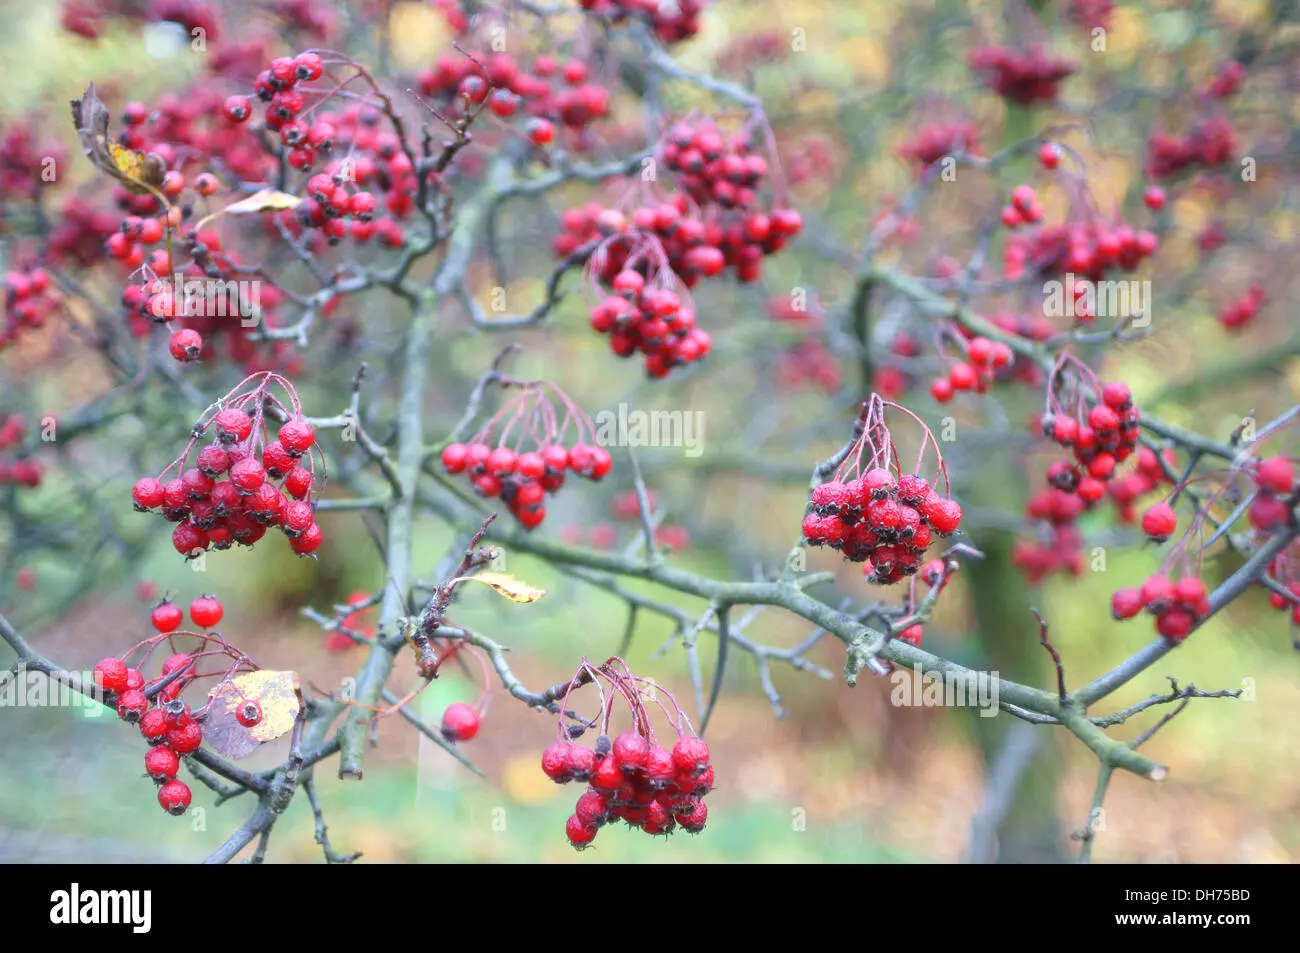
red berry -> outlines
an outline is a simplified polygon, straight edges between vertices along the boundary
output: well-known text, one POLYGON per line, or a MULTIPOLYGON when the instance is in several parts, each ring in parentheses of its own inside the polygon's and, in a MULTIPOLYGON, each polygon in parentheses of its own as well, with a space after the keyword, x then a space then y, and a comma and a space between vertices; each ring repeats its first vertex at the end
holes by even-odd
POLYGON ((139 725, 142 734, 146 740, 152 744, 158 743, 164 740, 169 729, 164 712, 158 708, 151 708, 142 715, 139 725))
POLYGON ((107 658, 100 661, 94 668, 93 677, 95 683, 102 691, 117 693, 125 691, 127 687, 127 676, 128 668, 121 660, 114 658, 107 658))
POLYGON ((1286 496, 1290 494, 1294 486, 1294 472, 1291 462, 1287 457, 1276 456, 1261 461, 1258 465, 1255 478, 1258 486, 1262 489, 1280 496, 1286 496))
POLYGON ((475 737, 479 729, 480 723, 480 717, 477 711, 470 705, 463 703, 454 703, 445 710, 441 722, 441 731, 445 739, 450 742, 459 742, 468 741, 475 737))
POLYGON ((266 478, 266 472, 261 462, 252 456, 239 460, 230 466, 230 481, 241 494, 248 495, 255 493, 263 486, 266 478))
POLYGON ((1144 606, 1159 614, 1160 610, 1164 609, 1173 598, 1174 585, 1167 577, 1160 575, 1154 575, 1145 581, 1140 590, 1140 595, 1144 606))
POLYGON ((597 765, 591 776, 590 785, 597 790, 609 792, 617 791, 624 782, 622 771, 612 755, 602 759, 597 765))
POLYGON ((930 391, 935 400, 941 403, 946 403, 953 397, 955 390, 951 381, 947 377, 935 379, 931 384, 930 391))
POLYGON ((304 532, 314 524, 314 513, 309 503, 296 500, 285 505, 281 519, 281 527, 288 536, 294 537, 304 532))
POLYGON ((226 99, 223 105, 223 113, 227 119, 233 122, 240 123, 248 119, 252 111, 248 98, 243 96, 233 95, 226 99))
POLYGON ((1112 614, 1117 621, 1131 618, 1137 615, 1143 607, 1144 601, 1140 591, 1133 588, 1127 588, 1116 591, 1112 596, 1111 602, 1112 614))
POLYGON ((919 511, 936 532, 945 535, 952 533, 958 528, 962 517, 962 512, 958 503, 953 500, 932 495, 919 506, 919 511))
POLYGON ((1102 434, 1114 431, 1119 428, 1119 418, 1114 409, 1104 403, 1095 405, 1089 410, 1089 423, 1093 431, 1102 434))
POLYGON ((1143 516, 1141 523, 1143 531, 1151 538, 1162 542, 1168 539, 1175 531, 1177 524, 1177 516, 1172 507, 1166 503, 1159 503, 1150 507, 1143 516))
POLYGON ((263 712, 259 703, 254 700, 245 700, 236 707, 236 721, 245 728, 251 728, 261 723, 263 719, 263 712))
POLYGON ((1061 149, 1056 143, 1050 142, 1045 142, 1040 147, 1038 155, 1039 160, 1043 167, 1049 170, 1053 170, 1057 168, 1059 164, 1061 155, 1061 149))
POLYGON ((458 474, 465 470, 468 460, 468 449, 464 444, 454 443, 444 448, 441 458, 444 469, 450 474, 458 474))
POLYGON ((640 735, 634 732, 625 732, 617 737, 613 744, 612 755, 619 768, 626 774, 635 774, 643 767, 649 754, 650 748, 648 741, 640 735))
POLYGON ((303 419, 293 419, 282 425, 278 434, 279 441, 286 451, 293 456, 300 456, 310 450, 315 441, 314 429, 303 419))
POLYGON ((1158 186, 1152 185, 1146 189, 1143 196, 1143 200, 1146 206, 1153 211, 1157 211, 1165 207, 1167 197, 1164 189, 1158 186))
POLYGON ((569 758, 569 749, 574 746, 562 742, 558 742, 544 749, 542 756, 542 768, 547 777, 558 783, 565 783, 572 779, 569 758))
POLYGON ((135 689, 127 689, 121 693, 118 700, 117 709, 120 718, 130 723, 138 723, 149 707, 149 702, 142 691, 135 689))
POLYGON ((227 408, 220 411, 213 420, 218 438, 224 443, 240 442, 248 438, 252 430, 252 421, 246 413, 236 408, 227 408))
POLYGON ((136 482, 133 488, 133 498, 136 508, 143 511, 156 508, 164 503, 164 493, 162 484, 156 478, 146 477, 136 482))
POLYGON ((701 738, 690 736, 682 736, 677 742, 672 750, 673 762, 679 774, 693 777, 702 773, 709 766, 710 754, 707 744, 701 738))
MULTIPOLYGON (((1132 399, 1130 388, 1122 382, 1113 382, 1103 385, 1101 395, 1103 403, 1117 412, 1122 411, 1131 405, 1132 399)), ((1103 430, 1094 423, 1092 425, 1095 430, 1103 430)))
POLYGON ((166 633, 176 630, 183 621, 183 611, 179 605, 169 601, 163 601, 153 608, 151 615, 151 622, 156 631, 160 633, 166 633))
POLYGON ((196 361, 199 357, 203 346, 203 339, 197 332, 191 329, 184 328, 174 332, 169 341, 169 351, 175 360, 184 363, 196 361))
POLYGON ((1173 596, 1176 601, 1186 606, 1195 607, 1208 595, 1207 587, 1203 581, 1195 577, 1184 577, 1175 584, 1173 596))
POLYGON ((923 633, 923 627, 919 624, 915 624, 910 626, 897 636, 899 640, 913 646, 920 646, 923 633))
POLYGON ((283 476, 293 469, 296 460, 277 440, 267 443, 262 452, 262 460, 263 466, 269 476, 273 478, 278 478, 283 476))
POLYGON ((567 767, 570 775, 574 780, 585 782, 590 780, 597 766, 598 760, 593 750, 577 745, 567 745, 567 767))
POLYGON ((170 780, 160 786, 158 793, 158 800, 163 809, 174 816, 184 815, 190 804, 192 799, 191 789, 183 782, 176 780, 170 780))
POLYGON ((192 601, 190 608, 190 617, 196 625, 205 628, 216 626, 220 621, 223 615, 223 607, 220 601, 214 596, 204 594, 192 601))
POLYGON ((311 525, 290 540, 291 548, 300 556, 309 554, 315 551, 323 540, 323 533, 313 521, 311 525))
POLYGON ((953 388, 957 390, 970 390, 976 386, 978 378, 975 368, 963 362, 953 364, 949 371, 949 379, 953 388))
POLYGON ((526 128, 526 134, 533 144, 540 147, 548 144, 553 141, 555 132, 553 123, 543 118, 535 117, 528 124, 526 128))
POLYGON ((595 825, 584 822, 576 813, 570 817, 566 823, 566 834, 571 844, 577 849, 582 850, 593 841, 597 832, 595 825))
POLYGON ((314 479, 311 471, 299 466, 294 466, 285 478, 282 485, 284 490, 296 499, 301 500, 307 496, 311 489, 314 479))
POLYGON ((1190 633, 1195 624, 1195 617, 1190 613, 1180 609, 1173 609, 1159 616, 1156 625, 1158 633, 1170 641, 1176 643, 1183 641, 1190 633))
POLYGON ((179 759, 175 752, 165 746, 157 746, 150 749, 145 756, 145 769, 147 774, 156 781, 162 782, 175 778, 179 767, 179 759))
POLYGON ((179 754, 187 754, 199 748, 202 742, 203 734, 200 726, 193 718, 169 728, 167 733, 166 740, 169 747, 179 754))

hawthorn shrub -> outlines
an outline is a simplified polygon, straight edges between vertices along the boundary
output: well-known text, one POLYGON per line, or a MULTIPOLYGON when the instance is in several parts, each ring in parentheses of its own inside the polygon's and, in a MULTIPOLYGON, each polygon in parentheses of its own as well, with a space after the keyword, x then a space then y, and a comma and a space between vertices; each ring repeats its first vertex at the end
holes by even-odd
MULTIPOLYGON (((65 1, 59 41, 87 54, 108 37, 183 64, 165 77, 59 74, 62 105, 7 116, 0 137, 5 318, 0 326, 0 538, 4 545, 1 633, 22 669, 42 672, 103 702, 141 733, 161 809, 184 815, 202 786, 251 809, 210 861, 265 855, 272 825, 302 789, 316 814, 327 861, 350 861, 324 838, 315 772, 360 780, 373 726, 395 713, 463 761, 493 725, 488 700, 499 694, 556 719, 537 770, 578 790, 563 835, 580 850, 618 821, 651 835, 707 832, 707 794, 732 779, 703 739, 735 652, 751 656, 776 716, 784 714, 771 669, 857 680, 905 669, 991 682, 999 717, 1074 735, 1098 758, 1100 778, 1080 850, 1090 857, 1098 813, 1114 770, 1161 782, 1169 770, 1138 749, 1192 699, 1241 693, 1179 686, 1107 715, 1095 708, 1175 651, 1195 652, 1200 628, 1237 602, 1265 601, 1300 625, 1294 424, 1300 412, 1268 378, 1300 352, 1285 315, 1294 228, 1294 129, 1267 105, 1288 90, 1296 61, 1281 37, 1289 7, 1163 9, 1106 3, 1037 3, 991 25, 978 11, 892 7, 883 23, 843 8, 762 6, 763 18, 705 0, 331 5, 304 0, 236 3, 65 1), (240 614, 201 592, 154 601, 142 639, 103 635, 101 661, 50 658, 40 651, 35 591, 50 605, 120 581, 167 532, 177 561, 240 560, 267 535, 285 537, 277 558, 371 564, 384 583, 331 606, 325 590, 298 607, 324 631, 319 650, 356 655, 355 693, 322 692, 290 671, 264 670, 239 646, 240 614), (518 552, 627 602, 631 640, 639 614, 666 616, 693 662, 680 702, 601 631, 549 688, 528 689, 511 670, 505 649, 527 640, 526 620, 508 638, 457 622, 457 598, 474 581, 525 607, 547 593, 497 566, 518 552), (1110 670, 1076 680, 1027 590, 1104 569, 1108 550, 1154 549, 1158 571, 1112 584, 1110 670), (482 677, 482 694, 427 725, 406 706, 453 662, 482 677), (963 578, 972 618, 938 627, 967 632, 975 653, 929 637, 951 583, 963 578), (440 566, 416 564, 416 537, 430 520, 458 535, 440 566), (733 579, 690 571, 682 556, 702 539, 738 567, 733 579), (760 642, 759 613, 802 620, 806 635, 780 644, 760 642), (234 762, 282 737, 289 745, 279 767, 252 773, 234 762), (627 416, 680 423, 667 448, 635 436, 627 416), (409 17, 446 40, 409 63, 409 17), (765 526, 716 498, 763 500, 765 526), (1189 426, 1190 400, 1233 425, 1189 426), (1140 733, 1121 727, 1150 708, 1165 714, 1140 733), (714 674, 701 675, 698 641, 716 646, 714 674), (34 571, 53 558, 64 570, 52 581, 34 571), (375 550, 345 548, 368 529, 375 550)), ((1008 818, 980 816, 1003 840, 991 855, 973 834, 970 859, 1061 854, 1064 837, 1025 849, 1008 818)))

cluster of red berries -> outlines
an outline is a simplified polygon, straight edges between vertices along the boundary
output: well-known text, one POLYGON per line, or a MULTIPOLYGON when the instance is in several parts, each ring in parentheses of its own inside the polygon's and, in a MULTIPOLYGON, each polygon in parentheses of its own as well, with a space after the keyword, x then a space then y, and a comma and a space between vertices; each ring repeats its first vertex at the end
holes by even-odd
POLYGON ((1049 469, 1048 482, 1064 492, 1078 494, 1085 503, 1097 503, 1105 493, 1104 483, 1114 475, 1116 466, 1135 452, 1138 446, 1140 412, 1133 402, 1130 388, 1121 382, 1111 382, 1100 387, 1100 399, 1088 409, 1086 421, 1063 413, 1047 413, 1042 418, 1043 434, 1063 446, 1072 449, 1077 464, 1062 463, 1049 469))
MULTIPOLYGON (((1008 238, 1004 247, 1004 277, 1012 281, 1018 281, 1029 275, 1053 276, 1068 273, 1099 282, 1111 268, 1118 268, 1131 272, 1146 258, 1154 254, 1158 246, 1158 237, 1148 230, 1136 230, 1120 221, 1111 225, 1098 220, 1052 225, 1044 224, 1017 232, 1008 238)), ((1075 287, 1076 294, 1082 294, 1082 288, 1075 287)))
MULTIPOLYGON (((806 336, 781 352, 776 371, 777 385, 787 391, 811 386, 828 395, 835 393, 839 388, 842 376, 839 362, 827 346, 823 332, 825 328, 824 309, 814 300, 811 307, 796 307, 794 296, 781 296, 769 300, 768 313, 773 320, 801 327, 806 336)), ((873 388, 887 397, 899 396, 906 382, 895 388, 886 381, 884 385, 873 388)))
POLYGON ((521 112, 530 117, 524 132, 536 146, 545 146, 554 140, 557 123, 578 133, 608 114, 611 95, 605 87, 589 81, 589 66, 580 59, 570 59, 560 65, 553 56, 542 54, 525 67, 505 52, 484 57, 471 51, 470 56, 441 56, 433 67, 420 73, 418 79, 420 90, 426 96, 448 103, 462 103, 471 111, 483 103, 499 118, 508 119, 521 112))
POLYGON ((1246 68, 1242 63, 1235 61, 1227 61, 1219 66, 1204 91, 1205 96, 1212 99, 1226 99, 1232 96, 1238 91, 1246 76, 1246 68))
POLYGON ((984 79, 989 88, 1010 102, 1025 106, 1039 102, 1052 103, 1057 99, 1060 82, 1077 70, 1071 61, 1048 54, 1036 43, 1023 50, 1016 50, 1001 46, 988 46, 972 50, 967 57, 968 65, 984 79))
POLYGON ((564 484, 568 471, 596 482, 603 478, 612 467, 612 458, 605 448, 580 442, 568 448, 556 442, 521 452, 501 444, 494 448, 479 440, 466 444, 455 443, 447 446, 442 453, 442 464, 448 474, 465 474, 479 496, 499 498, 522 525, 531 531, 546 519, 545 496, 557 492, 564 484))
POLYGON ((1222 116, 1214 116, 1201 121, 1184 137, 1162 132, 1153 134, 1148 142, 1147 173, 1155 178, 1168 177, 1193 166, 1218 167, 1230 162, 1236 150, 1235 133, 1229 120, 1222 116))
POLYGON ((40 485, 43 474, 41 467, 34 461, 26 459, 14 459, 5 455, 4 452, 19 445, 24 438, 27 428, 24 418, 18 414, 6 415, 0 412, 0 486, 12 485, 33 489, 40 485))
POLYGON ((1262 532, 1271 532, 1287 525, 1293 518, 1292 512, 1295 477, 1293 464, 1289 458, 1277 456, 1260 461, 1254 470, 1253 477, 1259 491, 1247 512, 1247 519, 1254 528, 1262 532))
POLYGON ((684 297, 664 282, 648 282, 640 271, 627 267, 616 274, 610 284, 613 292, 592 308, 589 317, 593 330, 609 335, 610 349, 621 358, 640 353, 644 355, 646 374, 652 378, 664 378, 674 367, 694 363, 707 355, 712 347, 711 337, 696 325, 695 311, 684 297))
POLYGON ((1195 576, 1184 576, 1175 583, 1163 574, 1156 574, 1147 579, 1140 588, 1127 588, 1116 591, 1112 597, 1112 612, 1115 619, 1120 620, 1132 618, 1145 609, 1153 615, 1157 632, 1168 641, 1175 644, 1182 642, 1200 622, 1210 614, 1211 605, 1205 583, 1195 576))
POLYGON ((902 159, 916 163, 918 174, 940 159, 958 152, 974 156, 980 155, 979 126, 968 120, 960 122, 923 124, 899 147, 896 154, 902 159))
POLYGON ((1260 283, 1253 283, 1245 293, 1223 307, 1220 311, 1218 317, 1221 324, 1228 330, 1237 330, 1252 321, 1257 315, 1265 299, 1265 289, 1260 283))
POLYGON ((1012 190, 1009 204, 1003 207, 1000 214, 1000 220, 1003 226, 1009 229, 1014 229, 1026 224, 1033 224, 1042 220, 1044 213, 1042 206, 1038 201, 1035 190, 1027 184, 1021 184, 1012 190))
POLYGON ((948 536, 959 528, 962 516, 960 505, 954 500, 938 495, 924 478, 914 474, 895 475, 888 470, 879 467, 845 483, 835 480, 820 485, 811 492, 809 510, 801 527, 808 544, 839 549, 848 561, 864 562, 864 577, 883 586, 915 574, 921 567, 923 558, 935 535, 948 536))
POLYGON ((20 330, 24 328, 38 328, 44 325, 47 316, 61 307, 62 297, 60 291, 50 285, 48 273, 42 268, 37 267, 27 270, 14 270, 7 273, 4 280, 5 316, 0 326, 0 351, 15 340, 20 330))
POLYGON ((940 403, 946 403, 959 391, 986 392, 1001 371, 1013 363, 1014 353, 1007 344, 980 336, 975 336, 964 342, 967 360, 951 364, 947 376, 938 378, 932 382, 930 390, 933 397, 940 403))
MULTIPOLYGON (((158 510, 164 519, 176 524, 172 537, 174 547, 189 560, 210 548, 223 551, 235 543, 252 547, 271 527, 280 527, 299 556, 314 552, 323 540, 309 497, 315 481, 314 430, 303 418, 294 394, 289 419, 279 428, 278 439, 265 442, 264 404, 267 381, 276 376, 265 373, 260 386, 233 400, 197 428, 184 453, 157 477, 143 477, 132 487, 135 509, 144 512, 158 510), (190 452, 211 428, 213 441, 198 451, 193 467, 188 466, 190 452), (166 479, 173 470, 180 475, 166 479)), ((288 390, 288 383, 276 378, 288 390)))
MULTIPOLYGON (((307 101, 302 92, 296 88, 300 82, 311 82, 319 79, 324 73, 324 63, 318 54, 308 51, 292 57, 276 57, 254 80, 254 96, 266 105, 262 118, 265 129, 278 134, 286 150, 285 161, 298 171, 309 169, 320 154, 329 154, 333 146, 332 127, 323 122, 309 123, 299 118, 307 107, 307 101)), ((232 123, 243 123, 252 117, 254 108, 249 96, 232 95, 223 102, 222 113, 232 123)))
POLYGON ((677 0, 670 4, 654 0, 579 0, 579 5, 584 9, 600 15, 612 23, 617 24, 628 18, 637 18, 645 21, 665 45, 671 45, 696 35, 699 29, 699 16, 705 5, 703 0, 677 0))
POLYGON ((645 735, 630 731, 619 735, 611 742, 607 735, 597 739, 594 750, 569 742, 557 742, 544 750, 541 763, 543 772, 556 783, 586 782, 588 789, 576 802, 575 811, 566 824, 566 834, 573 847, 582 849, 591 844, 601 826, 619 820, 650 835, 669 835, 678 827, 694 834, 704 829, 708 814, 704 798, 714 785, 714 773, 707 744, 696 736, 681 736, 671 750, 656 746, 645 735))

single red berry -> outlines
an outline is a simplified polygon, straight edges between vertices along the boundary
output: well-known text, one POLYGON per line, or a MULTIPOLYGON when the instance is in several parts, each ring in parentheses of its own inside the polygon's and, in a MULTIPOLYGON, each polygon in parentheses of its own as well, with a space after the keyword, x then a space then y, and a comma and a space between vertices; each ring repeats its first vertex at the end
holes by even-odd
POLYGON ((295 459, 277 440, 267 443, 262 452, 262 460, 263 466, 269 476, 273 478, 280 478, 292 470, 295 464, 295 459))
POLYGON ((965 362, 960 362, 953 365, 949 371, 949 379, 953 388, 957 390, 970 390, 976 386, 978 378, 975 368, 965 362))
POLYGON ((252 421, 245 412, 237 408, 227 408, 220 411, 213 420, 218 438, 225 444, 240 442, 248 438, 252 430, 252 421))
POLYGON ((138 723, 149 707, 149 702, 142 691, 135 689, 125 689, 118 698, 117 712, 121 718, 129 723, 138 723))
POLYGON ((1119 416, 1109 405, 1102 403, 1093 406, 1089 412, 1089 424, 1094 432, 1104 434, 1117 430, 1119 426, 1119 416))
POLYGON ((244 700, 236 707, 236 719, 240 725, 246 728, 251 728, 261 723, 263 719, 263 711, 259 703, 255 700, 244 700))
POLYGON ((580 850, 584 848, 594 840, 597 830, 594 824, 585 823, 576 813, 570 817, 566 823, 566 835, 573 846, 580 850))
POLYGON ((625 732, 614 739, 612 754, 616 764, 626 774, 634 774, 640 771, 644 765, 649 754, 650 746, 645 738, 634 732, 625 732))
POLYGON ((1124 588, 1116 591, 1112 596, 1111 602, 1112 614, 1117 621, 1131 618, 1137 615, 1143 607, 1144 601, 1141 592, 1134 588, 1124 588))
POLYGON ((223 113, 228 120, 237 123, 241 123, 248 119, 252 111, 248 98, 243 96, 233 95, 226 99, 223 105, 223 113))
POLYGON ((535 116, 526 127, 526 134, 535 146, 545 146, 553 141, 555 133, 554 125, 548 120, 535 116))
POLYGON ((153 608, 151 615, 151 622, 156 631, 163 633, 174 631, 180 626, 183 621, 184 613, 180 606, 168 600, 164 600, 153 608))
POLYGON ((278 434, 279 442, 291 456, 300 456, 308 451, 315 442, 314 429, 303 419, 292 419, 281 426, 278 434))
POLYGON ((1172 507, 1166 503, 1157 503, 1149 508, 1144 514, 1141 521, 1141 525, 1144 532, 1153 539, 1162 542, 1168 539, 1175 531, 1177 524, 1177 516, 1172 507))
POLYGON ((168 730, 166 738, 167 744, 178 754, 184 755, 198 749, 202 742, 203 735, 201 726, 194 719, 189 720, 175 725, 168 730))
POLYGON ((682 775, 695 776, 702 773, 709 765, 710 753, 707 745, 701 738, 690 736, 683 736, 677 741, 672 750, 673 761, 678 773, 682 775))
POLYGON ((931 383, 930 391, 935 400, 941 403, 946 403, 953 397, 955 390, 953 385, 949 378, 944 377, 942 378, 937 378, 931 383))
POLYGON ((189 612, 195 625, 205 628, 216 626, 220 621, 223 615, 223 606, 215 596, 204 594, 192 601, 189 612))
POLYGON ((1061 155, 1061 150, 1059 145, 1053 142, 1044 142, 1040 147, 1038 154, 1038 158, 1042 166, 1049 170, 1053 170, 1057 168, 1059 164, 1061 155))
POLYGON ((175 778, 179 767, 179 759, 175 752, 163 744, 152 748, 146 753, 144 761, 146 773, 155 781, 162 782, 175 778))
POLYGON ((196 467, 206 476, 210 479, 214 479, 227 471, 231 463, 230 454, 219 444, 212 444, 200 451, 196 459, 196 467))
POLYGON ((237 461, 231 465, 229 472, 231 482, 242 495, 250 495, 256 493, 263 485, 266 479, 266 470, 260 461, 254 457, 250 456, 237 461))
POLYGON ((624 782, 623 773, 612 755, 601 759, 592 774, 590 782, 591 786, 598 791, 611 792, 617 791, 624 782))
POLYGON ((1262 489, 1280 496, 1288 496, 1292 491, 1295 480, 1293 467, 1291 461, 1287 457, 1276 456, 1261 461, 1257 467, 1255 479, 1258 486, 1262 489))
POLYGON ((139 725, 142 734, 146 741, 152 744, 156 744, 164 740, 169 729, 164 712, 158 708, 151 708, 142 715, 139 725))
POLYGON ((468 461, 468 449, 464 444, 454 443, 444 448, 441 459, 445 471, 450 474, 457 474, 465 471, 468 461))
MULTIPOLYGON (((1128 408, 1132 402, 1131 390, 1127 385, 1121 382, 1111 382, 1103 385, 1101 395, 1104 404, 1108 406, 1118 413, 1128 408)), ((1096 430, 1103 430, 1093 422, 1092 426, 1096 430)))
POLYGON ((314 513, 310 504, 304 501, 295 500, 286 504, 281 517, 281 526, 284 532, 292 538, 304 532, 314 524, 314 513))
POLYGON ((570 775, 573 779, 582 782, 589 781, 597 767, 598 761, 595 752, 591 749, 576 745, 567 745, 567 768, 570 775))
POLYGON ((1143 197, 1144 204, 1150 209, 1154 211, 1158 211, 1164 208, 1167 200, 1167 196, 1165 190, 1159 186, 1151 185, 1145 191, 1143 197))
POLYGON ((323 534, 318 525, 313 522, 309 527, 290 540, 291 546, 295 553, 301 556, 310 554, 318 548, 323 540, 323 534))
POLYGON ((309 493, 315 479, 310 471, 300 466, 295 466, 289 471, 282 484, 284 490, 291 496, 298 500, 303 500, 309 493))
POLYGON ((562 742, 558 742, 545 748, 542 755, 542 768, 547 777, 558 783, 566 783, 572 779, 569 763, 569 749, 574 746, 562 742))
POLYGON ((460 742, 472 740, 478 732, 480 724, 480 717, 478 712, 470 705, 463 703, 454 703, 445 710, 441 722, 441 731, 445 739, 450 742, 460 742))
POLYGON ((102 690, 107 692, 120 693, 126 691, 128 667, 121 660, 114 658, 107 658, 100 661, 94 668, 93 677, 95 684, 102 690))
POLYGON ((1173 597, 1174 585, 1171 580, 1162 575, 1153 575, 1146 580, 1141 587, 1140 594, 1144 606, 1157 615, 1161 614, 1168 606, 1173 597))
POLYGON ((933 494, 923 501, 919 509, 920 513, 933 528, 935 532, 945 535, 952 533, 957 529, 961 521, 962 513, 960 505, 956 501, 933 494))
POLYGON ((919 624, 913 624, 907 628, 897 636, 899 640, 913 646, 920 646, 923 633, 923 627, 919 624))
POLYGON ((1189 576, 1181 579, 1175 584, 1173 596, 1176 601, 1188 607, 1195 607, 1209 595, 1206 585, 1201 579, 1189 576))
POLYGON ((159 507, 164 501, 164 493, 163 486, 156 478, 146 477, 136 482, 133 488, 133 499, 136 509, 145 511, 159 507))
POLYGON ((1192 613, 1179 609, 1173 609, 1159 616, 1156 625, 1158 633, 1170 641, 1176 643, 1183 641, 1190 634, 1195 624, 1195 618, 1192 613))
POLYGON ((191 789, 183 782, 172 779, 161 785, 158 791, 158 800, 163 809, 174 816, 183 815, 191 804, 192 796, 191 789))
POLYGON ((691 799, 688 803, 689 807, 675 812, 674 816, 679 825, 689 833, 698 833, 703 830, 706 824, 708 815, 707 806, 703 800, 697 799, 691 799))
POLYGON ((575 806, 575 816, 587 825, 598 826, 604 823, 608 815, 609 808, 605 799, 598 793, 594 791, 588 791, 579 798, 575 806))

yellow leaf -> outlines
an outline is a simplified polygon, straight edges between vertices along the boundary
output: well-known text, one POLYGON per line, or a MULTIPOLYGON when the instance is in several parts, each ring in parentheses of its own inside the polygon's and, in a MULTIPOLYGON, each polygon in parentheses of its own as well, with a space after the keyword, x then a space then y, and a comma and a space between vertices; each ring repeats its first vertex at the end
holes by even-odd
POLYGON ((454 583, 472 581, 485 584, 512 602, 523 604, 531 603, 540 599, 546 594, 546 590, 534 587, 506 574, 491 572, 485 572, 472 576, 459 577, 454 583))
POLYGON ((221 213, 238 214, 250 214, 271 211, 278 211, 294 208, 303 202, 301 197, 267 188, 223 208, 221 213))
POLYGON ((295 672, 263 670, 239 675, 218 685, 209 693, 213 702, 203 723, 205 739, 220 753, 230 758, 241 758, 263 743, 275 740, 291 730, 299 714, 302 702, 298 677, 295 672), (237 714, 240 707, 249 701, 258 703, 262 712, 261 720, 252 726, 245 726, 239 723, 237 714))

